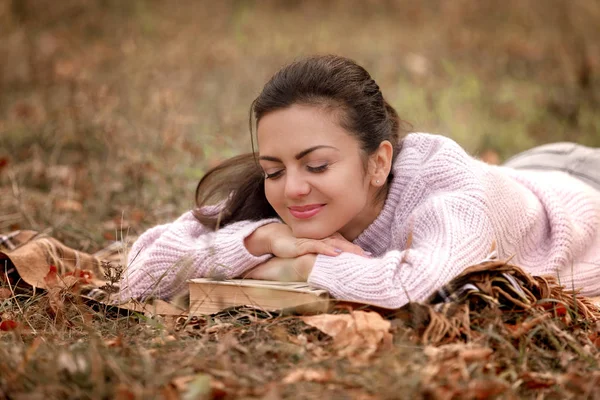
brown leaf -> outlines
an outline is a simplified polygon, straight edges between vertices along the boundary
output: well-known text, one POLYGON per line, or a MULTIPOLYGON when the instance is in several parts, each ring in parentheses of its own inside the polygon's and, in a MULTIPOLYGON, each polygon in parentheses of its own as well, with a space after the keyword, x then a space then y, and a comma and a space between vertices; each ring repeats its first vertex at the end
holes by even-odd
POLYGON ((525 386, 530 389, 535 389, 548 388, 554 386, 557 382, 556 377, 551 374, 547 373, 540 373, 528 371, 524 371, 520 376, 525 386))
POLYGON ((50 265, 49 268, 48 272, 44 278, 44 282, 45 282, 47 288, 57 287, 58 283, 58 278, 57 267, 54 265, 50 265))
POLYGON ((227 393, 225 385, 208 374, 198 373, 200 374, 177 377, 173 378, 170 383, 172 387, 176 389, 181 394, 183 394, 183 398, 190 398, 199 399, 210 398, 212 399, 225 397, 227 393))
POLYGON ((13 293, 10 289, 1 287, 3 288, 0 288, 0 300, 4 300, 13 297, 13 293))
POLYGON ((136 395, 129 387, 122 383, 116 387, 115 392, 115 399, 120 400, 135 400, 137 396, 136 395))
POLYGON ((220 332, 221 330, 228 329, 234 326, 230 323, 221 323, 209 327, 205 329, 205 333, 209 334, 216 333, 220 332))
POLYGON ((431 361, 436 362, 449 360, 458 358, 466 362, 473 362, 486 360, 494 351, 490 348, 467 343, 451 343, 446 345, 436 346, 428 346, 424 348, 424 353, 431 361))
POLYGON ((6 167, 9 163, 9 162, 8 158, 4 157, 2 158, 0 158, 0 171, 1 173, 2 169, 6 167))
POLYGON ((389 331, 391 326, 390 322, 382 318, 377 312, 353 311, 349 314, 340 314, 336 315, 328 314, 300 317, 305 323, 318 329, 332 337, 334 346, 337 350, 339 355, 349 357, 350 361, 357 363, 364 363, 381 347, 387 347, 391 345, 392 341, 392 336, 389 331))
POLYGON ((588 373, 583 374, 575 371, 571 371, 561 375, 558 377, 557 382, 560 386, 568 390, 577 394, 591 393, 592 388, 597 388, 598 381, 600 381, 600 375, 595 371, 588 373))
POLYGON ((502 381, 497 379, 476 379, 469 382, 468 385, 467 393, 461 394, 461 397, 472 399, 479 399, 483 400, 486 399, 493 398, 505 392, 509 389, 508 383, 502 381))
POLYGON ((138 224, 145 218, 146 214, 147 213, 143 210, 139 209, 133 209, 130 214, 130 218, 133 223, 138 224))
MULTIPOLYGON (((64 321, 65 313, 65 306, 63 298, 64 292, 58 287, 52 287, 47 290, 48 306, 46 310, 49 315, 58 323, 64 321)), ((71 324, 69 320, 66 320, 67 324, 71 324)))
POLYGON ((526 334, 534 328, 538 326, 547 319, 551 319, 552 315, 547 313, 530 319, 516 325, 505 324, 506 329, 508 330, 512 337, 516 339, 521 337, 526 334))
POLYGON ((62 79, 69 79, 73 78, 77 71, 78 66, 74 62, 70 60, 58 60, 54 66, 54 73, 57 78, 62 79))
POLYGON ((0 323, 0 331, 11 331, 17 329, 19 325, 16 321, 12 320, 2 320, 0 323))
POLYGON ((172 379, 170 383, 176 390, 180 392, 185 390, 186 389, 188 384, 194 379, 194 375, 188 375, 186 376, 179 376, 172 379))
POLYGON ((301 368, 293 371, 288 374, 283 380, 283 384, 289 384, 296 383, 301 381, 312 382, 327 382, 331 380, 333 373, 329 371, 307 368, 301 368))
POLYGON ((164 400, 179 400, 180 398, 178 392, 174 386, 170 385, 166 385, 162 387, 160 391, 164 400))
POLYGON ((108 347, 121 347, 122 345, 122 338, 123 337, 119 336, 118 337, 110 339, 106 339, 104 340, 104 344, 108 347))
POLYGON ((54 201, 54 207, 57 211, 72 212, 78 213, 79 212, 83 211, 83 207, 82 203, 79 202, 74 200, 64 199, 58 199, 54 201))
POLYGON ((488 358, 493 352, 492 348, 475 348, 471 349, 468 349, 462 352, 461 356, 465 362, 472 362, 484 360, 488 358))

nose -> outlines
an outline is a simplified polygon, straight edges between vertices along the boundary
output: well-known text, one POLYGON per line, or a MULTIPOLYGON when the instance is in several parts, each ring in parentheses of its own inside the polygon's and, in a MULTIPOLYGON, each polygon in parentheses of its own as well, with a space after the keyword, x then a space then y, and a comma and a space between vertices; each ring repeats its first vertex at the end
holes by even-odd
POLYGON ((285 192, 285 196, 288 198, 294 199, 303 197, 309 194, 311 189, 310 185, 306 179, 301 174, 295 173, 286 173, 285 192))

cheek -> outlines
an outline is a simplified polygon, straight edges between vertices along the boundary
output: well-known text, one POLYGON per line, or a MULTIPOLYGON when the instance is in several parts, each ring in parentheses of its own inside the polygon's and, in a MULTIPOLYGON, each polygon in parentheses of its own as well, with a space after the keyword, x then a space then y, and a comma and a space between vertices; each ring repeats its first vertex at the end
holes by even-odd
POLYGON ((276 210, 277 210, 280 200, 279 191, 278 193, 277 185, 275 185, 271 182, 267 183, 265 183, 265 196, 270 205, 276 210))

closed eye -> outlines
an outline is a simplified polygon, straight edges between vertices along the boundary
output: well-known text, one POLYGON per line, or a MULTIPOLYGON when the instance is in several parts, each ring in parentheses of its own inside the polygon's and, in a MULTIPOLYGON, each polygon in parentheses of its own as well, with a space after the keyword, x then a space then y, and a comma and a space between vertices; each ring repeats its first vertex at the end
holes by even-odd
POLYGON ((329 164, 324 164, 322 165, 314 167, 308 166, 307 167, 307 168, 310 172, 315 173, 320 173, 326 171, 329 166, 329 164))
POLYGON ((270 174, 265 172, 265 179, 273 179, 273 180, 278 178, 282 175, 283 171, 284 170, 278 170, 278 171, 271 173, 270 174))

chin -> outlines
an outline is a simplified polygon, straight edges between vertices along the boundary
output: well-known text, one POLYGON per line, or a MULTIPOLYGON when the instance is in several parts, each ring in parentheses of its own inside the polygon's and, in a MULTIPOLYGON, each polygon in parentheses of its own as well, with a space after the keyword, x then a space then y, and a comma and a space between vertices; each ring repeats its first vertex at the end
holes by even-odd
POLYGON ((329 229, 323 229, 318 226, 292 226, 292 231, 295 237, 300 238, 313 239, 318 240, 326 238, 332 235, 337 231, 329 229))

